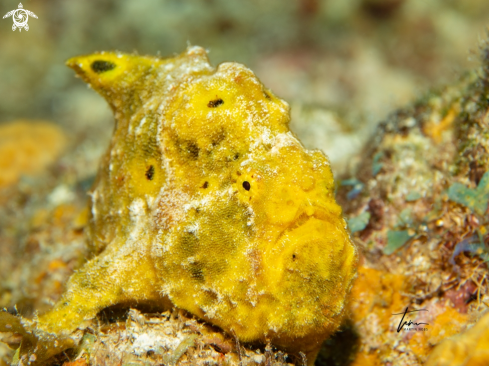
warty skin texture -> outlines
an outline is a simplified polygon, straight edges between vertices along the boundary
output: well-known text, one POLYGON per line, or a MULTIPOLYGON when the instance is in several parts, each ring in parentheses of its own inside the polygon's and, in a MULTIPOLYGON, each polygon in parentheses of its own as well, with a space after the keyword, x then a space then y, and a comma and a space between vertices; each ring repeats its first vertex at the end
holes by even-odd
POLYGON ((66 292, 51 311, 39 317, 33 324, 40 338, 45 332, 60 336, 68 336, 102 309, 115 304, 145 302, 182 308, 246 342, 271 342, 291 353, 303 351, 312 365, 323 340, 338 328, 344 313, 346 299, 356 272, 357 252, 349 236, 341 210, 334 198, 334 182, 328 160, 322 152, 305 150, 288 128, 289 116, 288 105, 265 88, 248 68, 236 63, 223 63, 214 69, 209 64, 205 50, 191 46, 186 52, 174 58, 164 59, 106 52, 70 59, 67 64, 108 101, 115 114, 116 126, 108 151, 102 159, 97 178, 90 193, 90 217, 88 240, 93 257, 69 281, 66 292))

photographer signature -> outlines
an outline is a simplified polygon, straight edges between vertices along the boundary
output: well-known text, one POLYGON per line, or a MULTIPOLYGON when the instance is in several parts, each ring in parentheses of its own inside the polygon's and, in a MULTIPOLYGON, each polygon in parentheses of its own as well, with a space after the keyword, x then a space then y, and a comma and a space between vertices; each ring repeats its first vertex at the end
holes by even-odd
MULTIPOLYGON (((402 317, 400 322, 397 328, 398 333, 402 330, 405 325, 409 327, 411 326, 428 325, 430 325, 428 323, 424 323, 420 322, 421 323, 412 322, 411 320, 407 321, 403 321, 407 313, 410 313, 422 311, 429 311, 425 309, 413 310, 409 311, 407 306, 405 310, 403 313, 399 313, 393 314, 391 315, 402 315, 402 317)), ((418 329, 412 328, 413 329, 408 328, 407 330, 416 330, 418 329)), ((426 329, 420 328, 420 329, 417 330, 424 330, 426 329)))

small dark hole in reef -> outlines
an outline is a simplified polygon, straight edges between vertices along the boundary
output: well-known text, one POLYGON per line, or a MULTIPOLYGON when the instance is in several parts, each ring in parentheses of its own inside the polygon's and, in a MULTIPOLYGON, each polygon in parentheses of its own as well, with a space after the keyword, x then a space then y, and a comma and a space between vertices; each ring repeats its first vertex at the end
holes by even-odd
POLYGON ((315 365, 324 365, 347 366, 352 364, 352 361, 358 353, 360 346, 360 337, 356 330, 356 329, 351 320, 346 320, 338 332, 337 332, 324 342, 318 355, 316 360, 315 365))
POLYGON ((128 319, 129 315, 129 309, 125 307, 121 306, 113 306, 106 308, 99 312, 97 316, 101 320, 106 323, 114 323, 118 321, 124 321, 128 319))
POLYGON ((74 348, 71 348, 44 361, 43 364, 48 365, 52 365, 56 366, 59 365, 63 365, 69 363, 74 359, 76 358, 77 353, 76 353, 74 348))
POLYGON ((249 191, 251 187, 250 183, 248 181, 244 181, 242 185, 245 190, 249 191))
POLYGON ((202 187, 203 189, 207 189, 209 184, 206 180, 206 183, 205 181, 202 187))
POLYGON ((218 99, 210 101, 209 102, 207 105, 209 108, 215 108, 225 103, 224 102, 222 99, 218 98, 218 99))
POLYGON ((465 302, 465 304, 469 304, 471 302, 475 300, 477 300, 478 296, 477 295, 477 291, 472 294, 469 294, 469 296, 465 302))
POLYGON ((125 322, 129 317, 129 311, 132 307, 144 313, 155 313, 160 312, 166 310, 163 304, 157 303, 156 304, 150 301, 140 301, 136 302, 130 301, 114 305, 103 309, 97 314, 97 318, 101 320, 102 322, 106 323, 125 322))
POLYGON ((150 165, 145 174, 145 175, 148 180, 152 180, 154 176, 154 166, 152 165, 150 165))
POLYGON ((115 64, 109 61, 99 60, 95 60, 97 61, 92 62, 91 67, 92 70, 97 73, 102 73, 113 69, 117 66, 115 64))
POLYGON ((228 349, 224 349, 220 346, 217 344, 213 343, 209 343, 209 345, 213 347, 217 352, 222 353, 228 353, 229 351, 228 349))

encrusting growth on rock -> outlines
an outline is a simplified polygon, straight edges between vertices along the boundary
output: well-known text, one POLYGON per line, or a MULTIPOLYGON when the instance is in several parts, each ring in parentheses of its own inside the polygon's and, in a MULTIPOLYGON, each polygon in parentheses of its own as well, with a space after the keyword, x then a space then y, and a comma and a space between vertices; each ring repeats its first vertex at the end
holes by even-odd
POLYGON ((488 267, 489 261, 489 158, 489 42, 481 42, 482 67, 464 74, 457 82, 426 94, 410 105, 394 113, 384 122, 380 124, 366 148, 358 170, 352 178, 353 184, 338 189, 337 198, 349 220, 352 233, 363 254, 351 295, 351 328, 358 336, 357 350, 352 357, 352 365, 385 365, 391 363, 401 366, 425 365, 450 366, 489 365, 488 341, 489 337, 487 312, 489 305, 488 267), (399 320, 398 315, 406 309, 416 310, 411 316, 412 322, 428 324, 414 329, 407 325, 398 329, 399 320))
POLYGON ((66 137, 62 130, 54 124, 46 121, 38 121, 18 120, 0 125, 0 188, 16 183, 22 175, 32 175, 40 172, 44 168, 53 162, 60 154, 63 150, 66 144, 66 137))
MULTIPOLYGON (((67 64, 108 101, 115 114, 116 126, 108 151, 102 159, 97 178, 90 193, 89 247, 93 256, 69 281, 66 292, 51 311, 31 321, 21 320, 28 332, 17 356, 26 364, 39 362, 73 344, 72 333, 104 308, 117 304, 147 303, 163 307, 176 306, 222 329, 243 342, 270 342, 290 353, 304 352, 312 365, 323 340, 338 328, 345 311, 345 302, 356 272, 357 252, 349 236, 340 206, 335 202, 333 177, 328 160, 322 152, 306 150, 288 128, 289 116, 288 105, 265 88, 248 68, 236 63, 224 63, 213 69, 209 64, 205 50, 199 47, 191 47, 178 57, 166 59, 105 52, 70 59, 67 64)), ((7 331, 4 326, 13 316, 3 313, 0 330, 7 331)))

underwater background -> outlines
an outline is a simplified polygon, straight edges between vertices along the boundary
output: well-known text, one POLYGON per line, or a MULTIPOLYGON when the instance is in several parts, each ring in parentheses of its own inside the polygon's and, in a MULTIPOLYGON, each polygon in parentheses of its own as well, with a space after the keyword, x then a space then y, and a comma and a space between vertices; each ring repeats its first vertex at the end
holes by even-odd
MULTIPOLYGON (((72 56, 107 50, 166 56, 181 53, 189 43, 209 49, 211 63, 234 61, 243 63, 254 71, 263 83, 292 105, 292 129, 298 133, 307 147, 316 147, 324 150, 333 162, 336 171, 344 172, 352 163, 352 157, 372 132, 375 125, 394 109, 405 104, 426 90, 454 80, 466 69, 477 64, 478 39, 484 35, 489 5, 483 0, 459 1, 385 0, 306 0, 282 1, 168 0, 73 2, 28 0, 23 5, 39 17, 29 19, 30 31, 11 31, 12 18, 2 19, 0 71, 0 123, 20 118, 50 120, 77 133, 99 131, 97 144, 102 151, 112 126, 112 116, 105 102, 78 80, 63 63, 72 56)), ((7 0, 0 3, 0 12, 4 14, 18 6, 17 2, 7 0)))
MULTIPOLYGON (((316 365, 423 365, 436 345, 478 323, 489 304, 487 276, 487 173, 486 92, 484 61, 489 13, 489 2, 482 0, 293 0, 251 0, 247 1, 205 0, 81 1, 27 0, 21 4, 38 16, 29 18, 29 30, 12 30, 12 17, 0 21, 0 307, 29 318, 50 308, 63 292, 68 277, 84 262, 87 189, 92 185, 101 156, 107 147, 114 126, 112 112, 103 99, 77 78, 64 62, 75 55, 114 50, 167 57, 182 53, 189 44, 207 48, 213 66, 229 60, 248 66, 268 88, 291 105, 291 128, 307 148, 319 148, 329 156, 338 186, 338 196, 362 256, 357 285, 352 294, 352 314, 343 331, 327 342, 316 365), (407 306, 430 309, 431 331, 400 335, 396 330, 399 319, 391 315, 402 312, 407 306)), ((468 365, 464 357, 440 350, 444 364, 468 365)), ((476 349, 483 330, 475 332, 458 342, 476 349)), ((14 351, 0 342, 0 365, 7 365, 14 351)), ((4 0, 0 3, 1 16, 18 7, 16 1, 4 0)), ((231 353, 234 345, 223 340, 220 348, 231 353)), ((293 362, 274 353, 274 363, 293 362)), ((13 335, 6 342, 14 347, 20 340, 13 335)), ((99 340, 86 338, 87 350, 99 340)), ((191 362, 184 356, 171 362, 191 362)), ((112 356, 110 345, 103 351, 112 356)))

